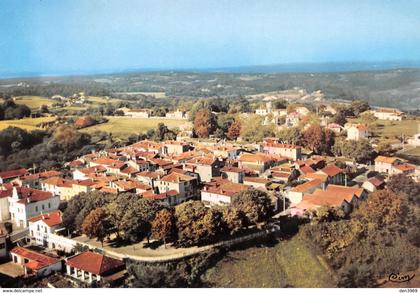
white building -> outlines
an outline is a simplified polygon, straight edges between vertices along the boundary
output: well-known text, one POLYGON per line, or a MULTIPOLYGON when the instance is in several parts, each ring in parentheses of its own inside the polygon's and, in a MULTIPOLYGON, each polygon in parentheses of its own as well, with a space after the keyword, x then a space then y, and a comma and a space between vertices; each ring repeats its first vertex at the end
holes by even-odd
POLYGON ((58 230, 62 228, 62 215, 61 211, 57 210, 52 212, 47 213, 43 213, 39 215, 28 220, 29 222, 29 234, 31 238, 36 244, 51 248, 52 249, 56 249, 55 245, 54 243, 50 243, 49 238, 51 234, 58 230))
POLYGON ((22 187, 13 187, 12 197, 8 197, 9 203, 9 208, 11 220, 15 222, 18 227, 22 227, 24 228, 28 227, 28 220, 43 213, 47 213, 58 209, 60 201, 60 197, 54 195, 50 192, 34 189, 22 187))
POLYGON ((374 116, 379 119, 383 120, 400 121, 403 119, 403 115, 404 113, 394 108, 381 108, 373 110, 372 111, 374 116))
POLYGON ((357 141, 361 139, 367 139, 369 135, 369 134, 368 130, 366 126, 362 124, 357 124, 359 125, 354 125, 348 128, 347 131, 347 140, 355 140, 357 141))
POLYGON ((62 268, 62 264, 61 259, 54 257, 48 256, 44 254, 22 247, 16 245, 10 252, 13 262, 22 266, 23 266, 25 272, 25 276, 31 275, 42 276, 47 276, 54 272, 59 272, 62 268))

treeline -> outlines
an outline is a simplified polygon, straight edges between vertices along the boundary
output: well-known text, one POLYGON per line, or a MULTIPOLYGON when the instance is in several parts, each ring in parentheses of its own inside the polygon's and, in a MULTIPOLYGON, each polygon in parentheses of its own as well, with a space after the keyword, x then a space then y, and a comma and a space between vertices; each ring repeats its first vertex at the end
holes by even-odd
POLYGON ((34 166, 39 170, 47 170, 53 168, 61 168, 64 163, 89 152, 94 149, 97 150, 99 146, 92 143, 91 138, 88 134, 78 132, 71 126, 62 125, 48 132, 37 130, 29 132, 20 128, 10 127, 0 131, 0 170, 10 170, 24 167, 29 168, 34 166))
POLYGON ((77 195, 70 200, 63 214, 63 224, 70 232, 83 233, 102 242, 112 235, 116 235, 117 240, 127 243, 134 243, 142 240, 146 237, 161 241, 166 245, 167 240, 178 246, 186 247, 196 245, 203 245, 216 242, 230 234, 234 234, 249 226, 262 222, 269 218, 272 212, 271 200, 266 193, 258 190, 240 192, 234 199, 232 205, 228 206, 208 208, 200 201, 189 201, 178 205, 174 208, 164 206, 156 201, 142 198, 138 195, 130 193, 112 194, 106 194, 96 191, 77 195))
POLYGON ((8 99, 4 103, 0 104, 0 120, 6 120, 21 119, 25 117, 29 117, 31 115, 31 111, 29 107, 25 105, 19 105, 15 104, 12 100, 8 99))
POLYGON ((352 213, 349 219, 344 219, 334 214, 332 210, 322 210, 314 218, 316 224, 309 224, 302 227, 302 231, 309 241, 319 248, 326 257, 333 268, 339 275, 339 287, 373 287, 377 285, 379 279, 387 279, 391 273, 403 273, 417 269, 420 263, 420 233, 418 228, 420 224, 419 212, 420 204, 420 183, 416 183, 410 178, 404 175, 393 175, 387 183, 388 189, 375 192, 352 213))

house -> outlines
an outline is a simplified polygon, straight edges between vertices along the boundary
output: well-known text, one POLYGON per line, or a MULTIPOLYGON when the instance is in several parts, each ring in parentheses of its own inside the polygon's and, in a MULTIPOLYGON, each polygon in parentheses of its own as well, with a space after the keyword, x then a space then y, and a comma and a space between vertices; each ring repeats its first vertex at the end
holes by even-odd
POLYGON ((159 193, 163 193, 167 192, 171 190, 175 190, 179 195, 178 199, 181 203, 185 201, 196 196, 196 192, 197 182, 196 178, 191 176, 175 172, 171 172, 170 174, 166 175, 155 181, 155 187, 158 187, 159 193))
POLYGON ((238 154, 239 148, 232 146, 227 145, 223 145, 221 146, 217 146, 210 149, 213 154, 215 157, 230 160, 234 160, 236 159, 238 154))
POLYGON ((322 206, 341 207, 346 214, 350 213, 353 209, 359 205, 360 201, 366 199, 367 196, 365 191, 362 188, 348 187, 330 184, 325 190, 317 189, 312 193, 307 195, 304 195, 302 200, 298 203, 292 205, 290 211, 292 216, 296 215, 299 216, 303 216, 306 211, 317 209, 322 206))
POLYGON ((159 173, 150 171, 144 171, 136 174, 136 179, 140 182, 148 185, 154 188, 154 182, 162 176, 159 173))
POLYGON ((27 174, 28 172, 28 170, 24 168, 21 168, 21 169, 6 171, 0 172, 0 184, 2 184, 10 182, 15 179, 27 174))
POLYGON ((403 115, 404 113, 397 109, 393 108, 380 108, 372 110, 373 115, 377 118, 383 120, 400 121, 403 119, 403 115))
POLYGON ((243 180, 245 176, 245 173, 243 169, 236 167, 226 166, 221 169, 221 175, 223 179, 226 179, 234 183, 243 183, 243 180))
POLYGON ((12 192, 13 192, 12 186, 8 186, 10 187, 7 189, 1 189, 1 186, 0 189, 0 222, 2 222, 6 221, 10 219, 9 202, 9 197, 12 196, 12 192))
POLYGON ((123 262, 117 259, 113 258, 98 253, 87 251, 77 255, 67 258, 65 263, 66 267, 66 274, 71 277, 83 282, 91 283, 95 281, 107 280, 113 282, 125 277, 125 266, 123 262))
POLYGON ((256 189, 267 190, 267 184, 271 183, 269 182, 271 181, 264 178, 258 177, 244 177, 243 183, 244 185, 252 187, 256 189))
POLYGON ((355 140, 357 141, 361 139, 367 139, 369 135, 369 134, 368 130, 366 126, 362 124, 356 124, 358 125, 353 125, 348 128, 347 131, 347 140, 355 140))
POLYGON ((186 111, 182 111, 178 109, 176 111, 172 112, 170 112, 166 113, 165 117, 169 119, 188 119, 188 113, 186 111))
POLYGON ((89 164, 90 167, 99 166, 103 166, 106 170, 107 173, 112 174, 121 174, 121 171, 126 167, 126 163, 122 161, 109 158, 105 157, 101 157, 91 161, 89 164))
POLYGON ((300 202, 302 199, 304 195, 309 194, 313 192, 317 189, 323 189, 325 188, 325 184, 322 180, 318 179, 314 179, 309 181, 302 184, 300 184, 286 192, 285 196, 289 199, 292 204, 296 204, 300 202))
POLYGON ((47 276, 54 272, 59 272, 62 268, 62 262, 60 258, 54 257, 34 251, 24 247, 16 246, 10 252, 13 263, 19 264, 23 267, 25 272, 25 276, 33 275, 42 277, 47 276))
POLYGON ((85 180, 91 178, 91 175, 94 174, 102 174, 106 173, 107 169, 101 165, 96 165, 98 166, 89 167, 87 168, 77 169, 72 172, 73 179, 76 180, 85 180))
POLYGON ((53 177, 42 181, 41 184, 42 190, 50 192, 55 195, 59 196, 62 201, 68 201, 76 195, 82 192, 89 192, 93 190, 95 184, 92 179, 79 180, 75 180, 65 179, 58 177, 53 177))
POLYGON ((47 171, 39 173, 25 175, 19 178, 14 180, 16 182, 21 186, 32 188, 40 188, 41 186, 41 181, 48 178, 54 177, 58 177, 62 175, 62 172, 51 170, 52 171, 47 171))
POLYGON ((173 206, 183 202, 185 199, 184 197, 180 197, 180 194, 175 190, 170 190, 165 192, 159 193, 155 193, 154 191, 150 190, 141 194, 142 198, 149 199, 160 202, 162 204, 168 206, 173 206))
POLYGON ((292 113, 287 114, 285 122, 285 126, 288 128, 295 127, 299 125, 300 119, 300 114, 296 112, 292 112, 292 113))
POLYGON ((325 175, 327 176, 327 182, 330 184, 334 184, 343 185, 345 182, 345 174, 344 174, 342 169, 333 164, 329 165, 328 165, 322 169, 315 172, 315 173, 325 175))
POLYGON ((231 182, 227 180, 220 179, 220 180, 210 182, 205 184, 204 188, 201 191, 201 201, 207 204, 214 205, 229 205, 232 201, 234 196, 240 192, 249 189, 249 187, 243 184, 239 184, 231 182))
POLYGON ((398 174, 410 174, 415 173, 416 168, 415 165, 405 163, 405 161, 397 157, 396 157, 379 156, 375 158, 375 171, 381 173, 385 173, 389 175, 398 174))
POLYGON ((184 142, 179 141, 175 141, 171 140, 172 141, 167 141, 163 143, 162 149, 162 153, 165 155, 179 155, 189 150, 189 144, 184 142))
POLYGON ((13 187, 12 195, 8 197, 9 203, 9 208, 11 220, 15 222, 18 227, 26 228, 28 225, 28 219, 32 218, 41 214, 42 213, 47 213, 58 209, 60 201, 59 196, 56 196, 50 192, 34 189, 23 187, 13 187))
POLYGON ((210 182, 212 178, 220 176, 220 169, 221 165, 219 160, 213 157, 207 156, 200 156, 187 161, 184 169, 199 174, 200 180, 203 182, 210 182))
POLYGON ((383 178, 379 176, 375 176, 375 177, 370 178, 367 180, 362 184, 362 188, 368 191, 369 192, 375 192, 376 190, 383 189, 385 184, 385 182, 383 178))
POLYGON ((263 148, 264 152, 271 154, 280 155, 280 156, 288 158, 295 161, 301 159, 301 154, 302 148, 299 146, 289 144, 269 143, 264 143, 263 148))
POLYGON ((416 135, 415 133, 412 138, 408 139, 407 143, 410 145, 415 146, 420 146, 420 128, 420 124, 418 124, 418 131, 419 131, 416 135))
POLYGON ((248 168, 254 171, 259 174, 264 172, 271 167, 279 164, 288 162, 288 158, 282 158, 279 156, 260 153, 252 154, 254 153, 242 153, 238 159, 239 167, 244 168, 248 168))
POLYGON ((336 133, 336 134, 340 134, 344 129, 342 126, 336 123, 330 123, 325 127, 328 129, 336 133))
POLYGON ((43 213, 37 216, 33 217, 28 220, 29 224, 29 236, 36 244, 41 245, 47 247, 51 249, 56 249, 55 244, 49 242, 49 238, 50 234, 52 234, 57 230, 62 229, 62 215, 61 211, 57 210, 47 213, 43 213))

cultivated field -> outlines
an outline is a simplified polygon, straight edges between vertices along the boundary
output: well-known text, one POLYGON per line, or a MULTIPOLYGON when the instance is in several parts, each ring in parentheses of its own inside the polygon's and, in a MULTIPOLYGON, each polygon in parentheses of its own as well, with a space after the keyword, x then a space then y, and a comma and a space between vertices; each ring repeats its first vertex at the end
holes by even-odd
POLYGON ((291 239, 282 241, 271 247, 270 246, 262 247, 255 247, 228 252, 227 256, 214 267, 208 270, 203 280, 213 287, 274 287, 274 288, 291 286, 296 287, 330 287, 334 286, 334 274, 328 267, 323 259, 315 254, 309 246, 306 241, 299 236, 295 236, 291 239))
POLYGON ((102 131, 112 133, 113 136, 117 137, 124 138, 132 134, 137 134, 145 132, 150 129, 156 128, 159 123, 163 123, 170 128, 178 127, 183 124, 188 123, 186 120, 166 119, 137 118, 108 116, 109 122, 85 128, 80 131, 90 133, 97 131, 102 131))
POLYGON ((10 126, 18 127, 29 131, 37 129, 40 129, 35 126, 42 122, 46 122, 55 120, 57 118, 55 117, 41 117, 39 118, 27 118, 16 120, 1 120, 0 123, 0 130, 2 130, 10 126))

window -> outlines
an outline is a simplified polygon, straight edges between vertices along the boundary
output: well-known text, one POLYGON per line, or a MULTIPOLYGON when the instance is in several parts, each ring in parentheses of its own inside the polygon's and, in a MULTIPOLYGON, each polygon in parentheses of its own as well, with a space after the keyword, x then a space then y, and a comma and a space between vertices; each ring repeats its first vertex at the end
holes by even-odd
POLYGON ((51 203, 48 203, 48 207, 50 210, 51 206, 51 203))
POLYGON ((46 209, 45 208, 44 203, 42 206, 42 210, 46 209))
POLYGON ((37 227, 37 231, 40 231, 40 227, 38 223, 37 227))
POLYGON ((38 206, 35 206, 35 211, 38 212, 38 206))
POLYGON ((47 227, 44 227, 44 233, 47 233, 47 227))

